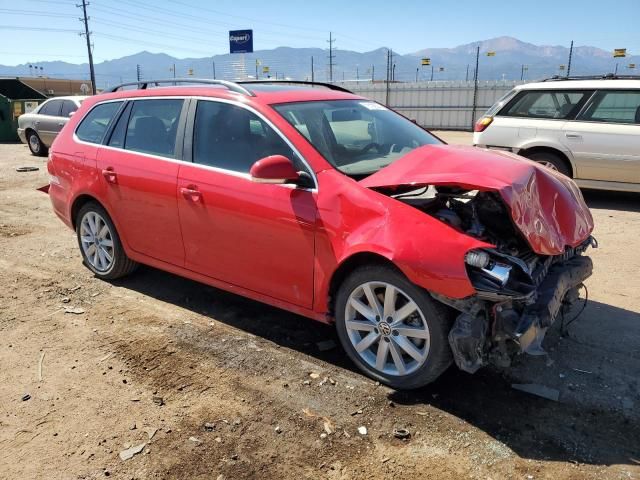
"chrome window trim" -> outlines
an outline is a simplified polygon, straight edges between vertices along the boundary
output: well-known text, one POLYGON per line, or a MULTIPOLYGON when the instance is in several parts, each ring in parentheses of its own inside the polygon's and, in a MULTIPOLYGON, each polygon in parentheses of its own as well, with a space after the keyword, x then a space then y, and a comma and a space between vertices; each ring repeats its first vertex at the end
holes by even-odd
POLYGON ((120 151, 140 155, 158 160, 166 161, 183 165, 188 165, 206 170, 241 178, 254 183, 250 174, 186 161, 183 160, 114 147, 100 143, 93 143, 82 140, 77 137, 76 132, 79 127, 89 113, 99 105, 108 103, 132 101, 151 99, 180 99, 185 100, 192 99, 196 100, 215 101, 235 105, 245 109, 253 113, 267 123, 285 142, 299 157, 307 168, 309 173, 313 179, 315 187, 311 188, 299 187, 293 184, 273 184, 281 187, 297 189, 312 192, 318 192, 318 183, 315 171, 311 167, 305 158, 274 124, 262 114, 251 107, 238 101, 211 97, 197 96, 181 96, 168 96, 126 97, 106 100, 95 104, 90 109, 77 124, 73 132, 72 138, 75 143, 94 147, 103 148, 114 151, 120 151))

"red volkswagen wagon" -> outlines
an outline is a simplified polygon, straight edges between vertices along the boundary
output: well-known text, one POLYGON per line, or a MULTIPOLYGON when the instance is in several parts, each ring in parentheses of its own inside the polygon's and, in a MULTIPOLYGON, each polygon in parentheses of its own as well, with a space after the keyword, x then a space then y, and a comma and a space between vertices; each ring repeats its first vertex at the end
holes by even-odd
POLYGON ((369 376, 395 388, 415 388, 433 381, 453 362, 469 373, 492 361, 505 366, 519 352, 539 353, 545 332, 561 311, 576 301, 581 284, 592 273, 591 259, 583 254, 592 243, 593 220, 578 188, 569 178, 516 155, 467 147, 450 146, 391 109, 332 85, 312 84, 175 80, 124 85, 85 101, 54 142, 49 155, 50 195, 55 213, 76 233, 84 264, 99 278, 109 280, 128 275, 140 262, 324 322, 334 322, 346 354, 369 376))

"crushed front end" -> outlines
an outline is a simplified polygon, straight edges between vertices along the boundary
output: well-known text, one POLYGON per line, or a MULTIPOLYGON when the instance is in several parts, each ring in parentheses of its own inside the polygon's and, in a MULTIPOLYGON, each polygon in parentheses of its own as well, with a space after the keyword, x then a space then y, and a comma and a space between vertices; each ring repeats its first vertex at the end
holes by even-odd
POLYGON ((435 298, 460 312, 449 334, 449 340, 456 364, 460 369, 472 373, 487 363, 493 363, 500 366, 509 366, 514 356, 520 353, 536 355, 544 354, 541 344, 547 330, 562 313, 568 311, 579 298, 579 292, 583 283, 592 273, 592 260, 584 254, 588 248, 598 246, 590 234, 576 246, 566 246, 561 254, 547 255, 535 252, 514 222, 504 201, 497 192, 472 191, 453 187, 432 187, 429 195, 419 191, 417 196, 406 192, 394 197, 420 209, 463 232, 492 244, 494 248, 471 250, 465 256, 467 275, 477 293, 464 299, 455 299, 432 293, 435 298))

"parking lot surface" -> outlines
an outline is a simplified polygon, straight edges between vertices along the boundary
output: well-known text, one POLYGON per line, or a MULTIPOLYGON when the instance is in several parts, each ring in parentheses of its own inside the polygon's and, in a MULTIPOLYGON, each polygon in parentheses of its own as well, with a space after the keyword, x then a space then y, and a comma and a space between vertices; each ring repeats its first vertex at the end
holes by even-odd
MULTIPOLYGON (((485 369, 472 376, 452 369, 430 387, 414 392, 396 392, 361 376, 332 342, 337 342, 331 327, 144 266, 131 277, 111 283, 98 281, 82 266, 74 235, 52 213, 47 195, 35 190, 48 182, 44 159, 31 157, 26 146, 0 143, 0 478, 148 478, 230 479, 247 478, 414 479, 418 478, 611 479, 640 478, 640 195, 601 192, 584 192, 594 215, 600 248, 590 252, 595 264, 595 274, 587 281, 589 304, 563 337, 556 324, 545 341, 547 357, 522 357, 512 370, 485 369), (512 383, 541 385, 558 394, 557 402, 512 389, 512 383), (138 454, 122 460, 121 451, 142 446, 138 454), (393 429, 408 429, 410 438, 396 439, 393 429), (18 173, 20 166, 38 166, 39 171, 18 173)), ((470 134, 438 132, 452 143, 470 143, 470 134)))

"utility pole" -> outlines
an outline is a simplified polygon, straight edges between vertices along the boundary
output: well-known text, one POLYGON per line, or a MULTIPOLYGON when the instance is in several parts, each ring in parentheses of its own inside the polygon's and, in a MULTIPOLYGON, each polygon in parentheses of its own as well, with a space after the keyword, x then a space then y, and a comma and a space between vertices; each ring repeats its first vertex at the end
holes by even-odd
POLYGON ((416 68, 415 82, 417 83, 418 81, 419 67, 416 68))
POLYGON ((137 63, 136 68, 137 81, 140 82, 141 78, 141 69, 139 63, 138 65, 137 63))
POLYGON ((395 82, 395 71, 396 65, 397 64, 393 63, 392 70, 392 81, 395 82))
POLYGON ((216 79, 216 71, 215 62, 216 61, 212 60, 213 79, 216 79))
POLYGON ((311 82, 314 82, 314 59, 312 55, 311 58, 311 82))
POLYGON ((476 63, 474 75, 474 85, 473 104, 471 122, 471 129, 473 132, 474 123, 475 125, 475 120, 477 105, 478 81, 479 54, 480 50, 480 45, 478 45, 476 55, 476 63))
POLYGON ((356 66, 356 80, 359 81, 359 66, 356 66))
POLYGON ((386 75, 386 96, 385 105, 387 106, 389 105, 390 89, 389 83, 390 79, 391 61, 392 53, 390 49, 389 48, 387 54, 386 75))
POLYGON ((465 81, 467 81, 468 83, 469 71, 469 64, 467 64, 466 72, 466 76, 465 81))
POLYGON ((329 82, 333 82, 333 68, 334 64, 333 61, 335 57, 333 53, 333 44, 335 40, 332 36, 332 32, 330 32, 328 43, 329 43, 329 54, 328 58, 329 62, 329 82))
POLYGON ((76 5, 76 7, 82 7, 83 11, 83 18, 79 19, 84 22, 84 32, 79 35, 84 35, 86 39, 90 72, 90 76, 92 87, 92 94, 95 95, 96 93, 96 88, 95 75, 91 44, 90 35, 88 24, 88 18, 86 8, 88 4, 86 0, 82 0, 82 5, 76 5))
POLYGON ((430 81, 433 81, 434 73, 434 66, 432 63, 431 68, 431 74, 430 81))
POLYGON ((375 65, 372 65, 371 74, 372 72, 371 81, 373 83, 374 83, 375 77, 375 65))
POLYGON ((259 61, 257 58, 255 61, 255 79, 258 80, 258 71, 259 61))
POLYGON ((571 76, 570 75, 572 58, 573 46, 574 42, 572 39, 571 43, 569 55, 567 70, 567 77, 571 76))

